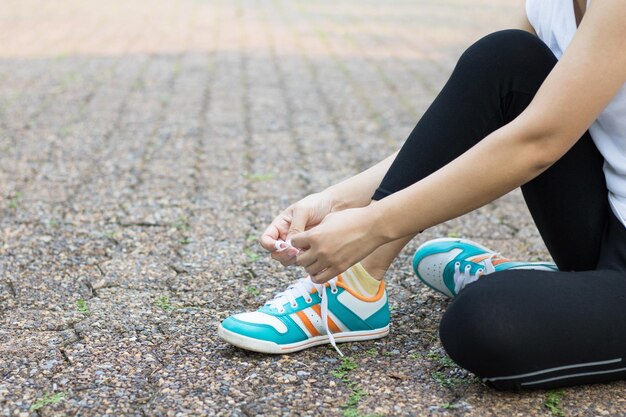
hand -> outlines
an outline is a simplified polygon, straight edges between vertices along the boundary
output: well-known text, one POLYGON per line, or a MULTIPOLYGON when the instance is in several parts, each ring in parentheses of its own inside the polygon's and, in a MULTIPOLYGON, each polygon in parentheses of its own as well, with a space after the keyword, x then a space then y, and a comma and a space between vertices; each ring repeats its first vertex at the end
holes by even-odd
POLYGON ((277 240, 287 241, 294 235, 309 229, 317 225, 331 212, 333 207, 332 200, 327 194, 321 193, 316 193, 308 196, 289 207, 276 217, 261 236, 260 241, 262 247, 271 252, 272 258, 280 262, 285 266, 294 264, 296 260, 296 255, 300 252, 295 248, 291 248, 284 250, 277 250, 275 246, 277 240))
POLYGON ((377 210, 371 205, 363 208, 349 209, 327 215, 319 225, 312 229, 293 236, 291 240, 292 245, 303 250, 296 258, 296 265, 304 266, 314 282, 319 283, 325 282, 340 274, 364 258, 386 242, 384 237, 376 231, 377 210))

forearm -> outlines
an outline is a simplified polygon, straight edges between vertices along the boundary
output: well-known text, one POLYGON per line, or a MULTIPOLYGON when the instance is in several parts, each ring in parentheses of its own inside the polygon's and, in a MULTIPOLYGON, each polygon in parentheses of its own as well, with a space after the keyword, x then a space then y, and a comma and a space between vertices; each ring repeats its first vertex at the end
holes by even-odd
POLYGON ((509 124, 491 134, 458 158, 429 176, 407 188, 371 205, 376 223, 376 229, 380 231, 382 240, 389 241, 407 236, 467 213, 490 202, 532 179, 549 167, 559 156, 554 152, 548 154, 544 145, 548 140, 530 132, 532 130, 520 120, 509 124))
POLYGON ((360 173, 324 190, 324 192, 330 196, 333 202, 333 211, 337 211, 349 208, 362 207, 367 206, 370 202, 372 196, 382 180, 395 158, 398 152, 394 153, 370 168, 360 173))

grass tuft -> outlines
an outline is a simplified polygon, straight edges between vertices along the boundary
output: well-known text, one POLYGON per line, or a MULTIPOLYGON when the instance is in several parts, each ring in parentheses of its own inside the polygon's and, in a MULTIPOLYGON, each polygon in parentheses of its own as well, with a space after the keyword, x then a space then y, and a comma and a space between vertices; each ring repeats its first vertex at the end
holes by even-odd
POLYGON ((250 181, 255 182, 268 181, 274 179, 274 174, 268 173, 258 173, 254 174, 250 174, 246 175, 246 179, 250 181))
POLYGON ((331 376, 332 375, 341 380, 345 383, 350 380, 347 377, 348 373, 357 368, 357 365, 352 358, 345 356, 342 358, 342 362, 340 366, 336 370, 331 371, 331 376))
POLYGON ((171 304, 168 296, 161 296, 154 301, 154 305, 161 309, 166 311, 170 311, 173 310, 173 306, 171 304))
POLYGON ((448 375, 444 372, 438 371, 434 371, 431 375, 433 379, 441 386, 447 388, 453 388, 468 383, 468 379, 448 375))
POLYGON ((13 210, 17 209, 20 203, 23 194, 19 191, 15 193, 15 195, 9 198, 8 207, 13 210))
MULTIPOLYGON (((357 364, 351 357, 342 357, 340 366, 331 372, 331 374, 342 381, 350 391, 350 394, 347 401, 341 406, 344 410, 342 414, 345 417, 375 417, 375 414, 365 415, 360 412, 357 408, 360 402, 368 394, 358 385, 359 384, 348 376, 350 372, 357 368, 357 364)), ((372 348, 368 352, 372 351, 376 352, 376 348, 372 348)))
POLYGON ((179 231, 184 232, 188 231, 192 228, 191 227, 186 217, 181 215, 178 218, 174 223, 173 226, 179 231))
POLYGON ((56 404, 60 402, 65 398, 66 394, 65 392, 60 392, 55 394, 51 394, 46 392, 42 398, 40 398, 31 405, 30 411, 36 411, 40 410, 47 405, 56 404))
POLYGON ((551 391, 547 392, 544 401, 544 406, 550 411, 552 415, 556 417, 561 417, 565 415, 561 407, 561 400, 565 392, 558 390, 555 391, 551 391))
POLYGON ((89 315, 90 313, 90 311, 86 301, 82 299, 80 299, 76 301, 76 305, 78 312, 84 315, 89 315))
POLYGON ((246 289, 249 294, 255 297, 259 295, 260 295, 260 290, 253 286, 247 286, 246 289))
POLYGON ((437 362, 440 366, 451 368, 458 367, 458 365, 448 356, 444 354, 445 355, 440 355, 439 353, 435 352, 429 352, 425 357, 430 360, 437 362))
POLYGON ((261 256, 255 252, 250 248, 244 248, 244 253, 248 258, 251 262, 257 262, 260 258, 261 260, 261 256))

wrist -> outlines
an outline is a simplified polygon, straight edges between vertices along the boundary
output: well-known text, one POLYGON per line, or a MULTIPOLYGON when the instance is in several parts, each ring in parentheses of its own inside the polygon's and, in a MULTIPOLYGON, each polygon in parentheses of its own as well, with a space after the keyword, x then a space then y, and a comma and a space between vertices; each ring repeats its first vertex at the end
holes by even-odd
POLYGON ((336 186, 330 186, 321 193, 328 199, 331 208, 331 212, 335 212, 345 210, 345 209, 358 207, 346 197, 346 193, 342 193, 336 186))
POLYGON ((381 245, 392 241, 396 239, 393 233, 392 225, 388 217, 385 213, 385 206, 378 201, 372 201, 365 209, 368 213, 367 217, 370 221, 371 234, 381 245))

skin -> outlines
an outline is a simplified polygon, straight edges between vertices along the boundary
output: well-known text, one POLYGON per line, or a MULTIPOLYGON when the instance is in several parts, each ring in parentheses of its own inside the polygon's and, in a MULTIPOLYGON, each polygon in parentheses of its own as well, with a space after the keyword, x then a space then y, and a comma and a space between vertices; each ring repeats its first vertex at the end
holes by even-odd
MULTIPOLYGON (((262 236, 261 245, 271 251, 273 257, 283 263, 303 266, 315 282, 326 282, 359 261, 377 278, 381 278, 389 264, 406 243, 418 232, 469 212, 490 202, 538 176, 564 155, 590 126, 626 81, 626 0, 595 0, 586 11, 584 1, 575 1, 574 8, 579 27, 569 47, 542 85, 531 103, 523 113, 510 123, 495 131, 458 158, 419 182, 380 201, 368 201, 393 160, 394 154, 366 171, 328 189, 308 201, 308 206, 296 203, 279 216, 262 236), (276 253, 273 242, 282 237, 290 238, 293 245, 301 249, 276 253)), ((520 28, 534 33, 520 6, 520 28)))

